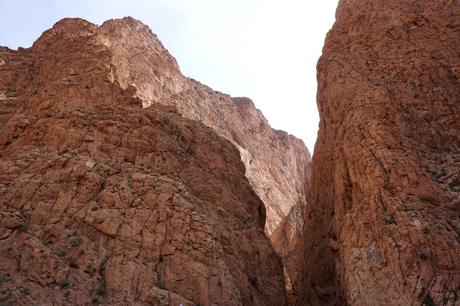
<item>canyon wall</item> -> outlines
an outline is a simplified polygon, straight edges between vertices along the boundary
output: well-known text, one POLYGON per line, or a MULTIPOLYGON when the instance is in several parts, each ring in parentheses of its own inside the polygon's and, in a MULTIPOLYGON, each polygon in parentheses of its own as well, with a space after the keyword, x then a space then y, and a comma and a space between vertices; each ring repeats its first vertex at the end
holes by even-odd
MULTIPOLYGON (((298 265, 302 260, 303 242, 303 210, 306 205, 307 189, 307 177, 309 173, 310 157, 309 152, 302 141, 282 131, 272 129, 263 115, 249 98, 235 98, 216 91, 194 80, 183 76, 176 61, 164 47, 160 41, 145 24, 132 18, 110 20, 95 29, 90 36, 92 41, 96 41, 111 54, 111 75, 123 88, 134 87, 136 97, 140 98, 145 107, 155 104, 174 106, 184 117, 202 122, 233 143, 238 149, 245 165, 247 178, 258 195, 264 203, 267 211, 265 230, 276 251, 282 258, 285 265, 287 287, 290 295, 294 294, 294 284, 298 283, 299 272, 298 265)), ((38 48, 63 31, 61 23, 57 23, 52 29, 47 32, 33 45, 38 48)), ((84 44, 79 48, 86 48, 84 44)))
POLYGON ((460 54, 460 2, 449 0, 408 0, 341 0, 336 13, 336 22, 327 37, 322 56, 318 64, 318 106, 321 120, 318 138, 313 157, 312 178, 306 222, 306 246, 304 295, 297 305, 460 305, 460 54))
MULTIPOLYGON (((46 32, 31 48, 14 51, 0 47, 0 195, 0 304, 25 305, 184 305, 286 305, 286 297, 283 271, 281 261, 264 232, 266 209, 245 175, 246 169, 239 152, 233 144, 199 122, 182 117, 174 107, 154 104, 146 108, 140 89, 131 84, 123 84, 118 78, 123 68, 112 65, 118 60, 95 25, 79 19, 68 19, 46 32)), ((252 104, 243 99, 237 109, 255 111, 252 104)))
MULTIPOLYGON (((136 87, 136 95, 143 101, 144 107, 156 103, 174 106, 185 117, 197 120, 214 129, 220 135, 231 141, 239 150, 246 167, 246 174, 254 189, 265 204, 267 211, 266 233, 271 239, 279 254, 296 244, 289 237, 273 234, 285 220, 294 206, 306 206, 306 182, 309 169, 310 155, 302 141, 282 131, 272 129, 263 115, 249 98, 234 98, 216 91, 192 79, 187 78, 182 75, 175 60, 146 25, 129 17, 106 22, 97 29, 97 36, 107 47, 113 55, 114 76, 124 88, 131 85, 136 87), (288 243, 288 248, 284 247, 288 243)), ((294 231, 298 233, 302 232, 303 222, 302 218, 298 218, 294 231)))

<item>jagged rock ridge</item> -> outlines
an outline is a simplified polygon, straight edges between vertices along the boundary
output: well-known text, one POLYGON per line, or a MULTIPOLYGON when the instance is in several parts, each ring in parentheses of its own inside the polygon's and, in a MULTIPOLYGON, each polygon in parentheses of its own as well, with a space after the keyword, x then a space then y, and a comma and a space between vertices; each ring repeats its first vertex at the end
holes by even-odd
POLYGON ((114 66, 115 56, 97 27, 80 19, 62 21, 42 36, 32 48, 15 51, 0 47, 0 209, 0 301, 7 304, 74 305, 102 304, 107 305, 285 305, 286 299, 281 262, 264 233, 265 207, 245 177, 245 168, 234 145, 200 123, 180 116, 173 108, 155 104, 143 109, 139 89, 133 86, 121 86, 117 72, 123 68, 114 66))
POLYGON ((460 2, 447 0, 428 1, 376 0, 341 0, 336 15, 336 23, 328 35, 318 67, 318 104, 321 122, 313 160, 312 178, 306 224, 305 294, 297 305, 460 305, 460 115, 460 2))

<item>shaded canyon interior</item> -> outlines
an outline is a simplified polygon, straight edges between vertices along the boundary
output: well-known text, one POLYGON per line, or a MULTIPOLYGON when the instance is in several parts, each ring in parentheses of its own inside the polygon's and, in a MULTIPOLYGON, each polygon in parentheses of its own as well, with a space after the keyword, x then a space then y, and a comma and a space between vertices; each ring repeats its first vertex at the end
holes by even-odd
POLYGON ((41 35, 30 48, 15 50, 0 46, 0 305, 281 305, 460 305, 460 1, 340 0, 334 26, 328 34, 317 68, 320 125, 313 158, 301 140, 272 127, 250 99, 225 95, 181 74, 178 64, 148 27, 133 18, 110 20, 99 26, 78 18, 63 19, 41 35))

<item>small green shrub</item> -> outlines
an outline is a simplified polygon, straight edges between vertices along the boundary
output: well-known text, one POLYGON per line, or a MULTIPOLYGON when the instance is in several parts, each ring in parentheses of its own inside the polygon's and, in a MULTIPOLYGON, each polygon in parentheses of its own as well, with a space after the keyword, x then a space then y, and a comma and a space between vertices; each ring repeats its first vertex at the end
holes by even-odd
POLYGON ((13 91, 8 91, 6 94, 7 98, 16 98, 18 96, 17 92, 13 91))
POLYGON ((163 290, 165 289, 165 285, 163 281, 162 280, 158 280, 157 284, 156 285, 157 287, 163 290))
POLYGON ((70 261, 69 264, 70 267, 73 268, 78 268, 79 267, 77 263, 74 261, 70 261))
POLYGON ((457 179, 453 181, 449 184, 449 186, 451 190, 456 192, 460 191, 460 180, 458 179, 457 179))
POLYGON ((434 301, 430 295, 428 294, 424 299, 423 303, 425 304, 423 305, 430 306, 436 306, 435 302, 434 301))
POLYGON ((23 232, 27 232, 29 229, 29 224, 26 222, 25 222, 22 224, 21 225, 19 229, 23 232))
POLYGON ((429 259, 429 256, 427 252, 423 250, 421 250, 417 252, 417 254, 421 259, 425 261, 429 259))
POLYGON ((65 147, 57 153, 59 154, 57 155, 62 155, 68 152, 69 152, 69 148, 65 147))
POLYGON ((0 277, 0 284, 5 283, 11 281, 11 277, 10 274, 6 274, 0 277))
POLYGON ((388 225, 395 224, 396 224, 396 222, 394 218, 390 216, 388 216, 384 218, 384 223, 388 225))
POLYGON ((258 289, 259 287, 258 279, 257 276, 250 276, 252 277, 248 277, 250 278, 248 279, 251 284, 253 287, 258 289))
POLYGON ((106 283, 104 278, 102 276, 98 281, 98 287, 96 291, 96 294, 100 296, 104 296, 106 293, 106 283))
POLYGON ((91 269, 87 272, 91 275, 89 276, 94 276, 95 272, 96 274, 97 269, 95 267, 91 267, 91 269))
POLYGON ((433 178, 437 181, 440 180, 440 179, 448 174, 447 169, 444 167, 442 168, 438 171, 431 171, 431 174, 433 178))
POLYGON ((448 304, 449 298, 445 296, 443 299, 443 304, 446 305, 448 304))
POLYGON ((56 250, 58 251, 54 251, 53 254, 56 255, 56 256, 61 258, 65 256, 66 254, 67 253, 63 250, 56 250))
POLYGON ((77 247, 81 245, 82 241, 81 236, 80 238, 77 234, 77 236, 72 236, 70 239, 70 245, 73 247, 77 247))
POLYGON ((60 285, 60 287, 65 289, 70 287, 70 284, 68 280, 67 279, 63 281, 60 285))
POLYGON ((26 287, 20 287, 19 290, 21 294, 26 295, 30 295, 30 289, 26 287))

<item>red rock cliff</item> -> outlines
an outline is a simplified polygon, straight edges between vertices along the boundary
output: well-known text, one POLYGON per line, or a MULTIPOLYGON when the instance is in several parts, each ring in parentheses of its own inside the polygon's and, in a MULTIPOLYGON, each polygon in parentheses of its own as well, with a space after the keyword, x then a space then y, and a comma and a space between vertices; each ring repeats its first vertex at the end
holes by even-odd
POLYGON ((270 236, 298 202, 305 203, 307 170, 310 156, 302 141, 284 132, 272 129, 263 115, 248 98, 234 98, 216 91, 194 80, 186 78, 182 75, 176 62, 149 28, 140 22, 131 18, 106 21, 97 31, 95 35, 113 54, 114 75, 124 89, 130 85, 137 87, 136 95, 143 100, 144 107, 156 103, 175 106, 185 117, 201 121, 229 140, 239 149, 246 167, 246 172, 249 180, 265 204, 267 209, 266 233, 270 236))
POLYGON ((337 20, 327 37, 322 56, 318 64, 318 105, 321 119, 319 134, 313 158, 312 181, 306 222, 307 226, 305 280, 305 296, 298 305, 460 305, 460 67, 460 2, 455 0, 413 1, 341 0, 336 14, 337 20))
POLYGON ((116 59, 95 25, 79 19, 63 20, 47 32, 29 49, 15 51, 0 47, 0 206, 0 300, 2 304, 27 305, 188 305, 286 305, 282 264, 264 233, 265 207, 245 177, 245 168, 234 145, 200 123, 183 117, 170 107, 158 105, 142 108, 143 101, 133 96, 139 94, 134 86, 120 86, 116 78, 119 68, 112 64, 116 59))
MULTIPOLYGON (((111 78, 119 82, 122 88, 134 87, 136 96, 142 100, 143 105, 161 104, 173 106, 186 118, 197 120, 214 129, 218 134, 231 141, 238 149, 246 168, 246 175, 253 188, 264 203, 267 211, 265 230, 278 254, 285 260, 287 287, 292 294, 291 285, 297 283, 298 273, 297 260, 301 259, 301 236, 303 232, 303 209, 306 205, 306 197, 307 191, 306 182, 309 171, 310 155, 302 141, 284 132, 272 129, 263 115, 248 98, 233 98, 228 95, 217 92, 198 82, 183 76, 175 60, 146 25, 132 18, 124 18, 115 20, 109 20, 99 27, 94 27, 87 37, 89 43, 97 42, 101 49, 111 54, 109 64, 111 78)), ((48 48, 49 41, 63 32, 69 37, 68 28, 63 28, 59 23, 47 32, 33 45, 35 49, 48 48)), ((81 42, 80 49, 84 50, 88 47, 86 42, 81 42)))

